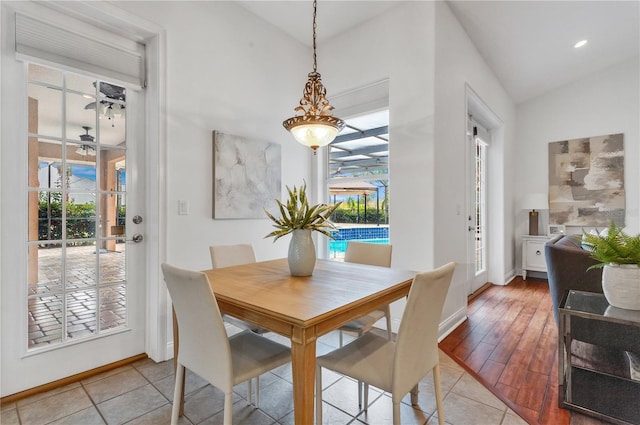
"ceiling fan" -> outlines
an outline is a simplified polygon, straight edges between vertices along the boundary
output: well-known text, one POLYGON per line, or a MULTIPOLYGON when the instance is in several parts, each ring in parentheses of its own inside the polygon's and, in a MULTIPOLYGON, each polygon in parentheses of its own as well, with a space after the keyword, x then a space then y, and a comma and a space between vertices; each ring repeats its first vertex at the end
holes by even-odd
MULTIPOLYGON (((102 99, 98 102, 94 101, 84 106, 84 110, 95 109, 98 104, 99 115, 107 117, 110 121, 115 115, 122 116, 125 107, 124 103, 114 102, 110 101, 110 99, 118 101, 125 102, 126 100, 125 88, 105 82, 100 82, 100 91, 107 99, 102 99)), ((96 83, 94 80, 93 84, 95 88, 96 83)))

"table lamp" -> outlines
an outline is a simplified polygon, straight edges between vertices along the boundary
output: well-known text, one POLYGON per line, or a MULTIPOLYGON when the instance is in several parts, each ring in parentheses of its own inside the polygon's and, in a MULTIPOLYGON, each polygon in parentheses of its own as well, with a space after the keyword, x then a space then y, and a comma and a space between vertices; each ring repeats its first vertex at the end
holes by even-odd
POLYGON ((543 193, 531 193, 526 195, 525 195, 522 201, 521 208, 524 209, 529 210, 529 235, 538 235, 538 227, 539 217, 538 210, 548 209, 548 199, 547 194, 543 193))

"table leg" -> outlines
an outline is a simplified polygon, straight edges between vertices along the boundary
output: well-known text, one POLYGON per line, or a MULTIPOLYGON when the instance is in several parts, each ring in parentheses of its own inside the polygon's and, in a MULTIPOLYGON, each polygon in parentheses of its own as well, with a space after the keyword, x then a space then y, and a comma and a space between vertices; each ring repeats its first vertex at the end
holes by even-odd
POLYGON ((314 397, 315 375, 316 347, 316 342, 315 331, 312 329, 295 329, 291 338, 292 358, 293 387, 294 409, 294 417, 296 425, 306 425, 313 424, 314 420, 314 397))

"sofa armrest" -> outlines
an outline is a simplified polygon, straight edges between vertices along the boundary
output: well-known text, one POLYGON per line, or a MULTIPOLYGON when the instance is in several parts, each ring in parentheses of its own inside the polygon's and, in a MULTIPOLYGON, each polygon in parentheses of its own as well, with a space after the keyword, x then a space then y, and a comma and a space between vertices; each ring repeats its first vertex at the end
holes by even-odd
POLYGON ((602 273, 601 269, 586 270, 598 262, 590 257, 590 253, 581 247, 580 240, 573 236, 561 235, 545 243, 545 254, 550 293, 552 300, 554 314, 557 324, 559 306, 563 299, 570 289, 599 293, 603 292, 601 283, 602 273))

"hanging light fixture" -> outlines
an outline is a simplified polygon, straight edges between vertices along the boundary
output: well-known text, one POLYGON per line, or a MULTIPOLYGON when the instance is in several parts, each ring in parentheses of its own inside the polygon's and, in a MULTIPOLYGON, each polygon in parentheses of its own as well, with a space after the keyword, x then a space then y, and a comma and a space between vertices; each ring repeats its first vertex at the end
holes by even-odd
POLYGON ((297 113, 302 113, 284 121, 283 125, 294 137, 300 143, 311 148, 315 154, 318 147, 325 146, 332 142, 345 125, 344 121, 331 115, 332 107, 326 97, 326 90, 321 81, 321 76, 317 71, 316 38, 316 26, 317 0, 313 0, 313 71, 308 74, 308 80, 305 86, 300 105, 293 110, 297 113))
MULTIPOLYGON (((95 147, 85 144, 81 144, 76 151, 77 154, 85 156, 96 156, 96 152, 95 147)), ((79 136, 81 141, 86 142, 94 142, 95 138, 88 133, 91 128, 92 127, 85 126, 81 127, 86 131, 86 134, 82 134, 79 136)))

